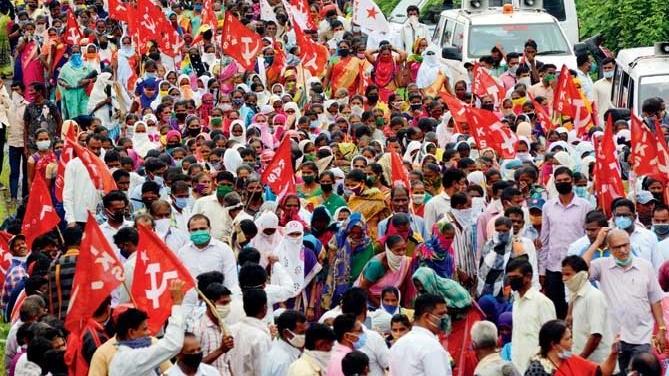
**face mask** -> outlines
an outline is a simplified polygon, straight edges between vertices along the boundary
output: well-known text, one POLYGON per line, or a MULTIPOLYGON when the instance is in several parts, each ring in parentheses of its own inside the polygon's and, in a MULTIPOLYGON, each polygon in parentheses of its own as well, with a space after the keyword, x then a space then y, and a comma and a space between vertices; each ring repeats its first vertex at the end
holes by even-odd
POLYGON ((366 343, 367 338, 367 334, 364 332, 360 334, 359 333, 358 338, 353 344, 354 349, 357 350, 361 349, 366 343))
POLYGON ((597 64, 593 62, 594 63, 591 63, 589 72, 592 73, 596 73, 598 69, 598 68, 597 64))
POLYGON ((316 129, 320 128, 320 121, 318 120, 314 120, 310 122, 309 127, 311 129, 316 129))
POLYGON ((232 103, 233 106, 241 107, 244 103, 243 99, 232 99, 231 103, 232 103))
POLYGON ((625 267, 630 265, 631 264, 633 260, 633 256, 631 254, 629 255, 628 255, 627 259, 622 260, 616 258, 615 261, 616 265, 621 267, 625 267))
POLYGON ((331 184, 321 184, 320 186, 322 191, 328 193, 333 191, 333 185, 331 184))
POLYGON ((348 49, 339 49, 338 51, 338 55, 341 57, 345 57, 349 56, 350 52, 350 50, 348 49))
POLYGON ((411 103, 410 108, 413 111, 417 111, 421 109, 422 105, 423 104, 412 104, 411 103))
POLYGON ((574 189, 574 193, 579 197, 583 198, 587 198, 588 196, 587 186, 575 186, 574 189))
POLYGON ((471 224, 472 220, 473 212, 472 208, 469 208, 465 209, 453 209, 453 212, 457 218, 463 225, 467 225, 471 224))
POLYGON ((403 256, 393 253, 386 245, 385 249, 385 253, 387 262, 389 267, 392 271, 396 271, 400 269, 403 260, 403 256))
POLYGON ((517 72, 518 65, 513 65, 515 66, 510 66, 508 69, 508 71, 511 75, 515 76, 516 74, 516 70, 517 72))
POLYGON ((189 136, 194 137, 195 137, 200 134, 200 128, 187 128, 189 136))
POLYGON ((518 80, 518 83, 524 84, 527 87, 525 88, 529 88, 531 85, 531 78, 529 77, 523 77, 518 80))
POLYGON ((225 319, 229 314, 231 309, 229 304, 225 305, 222 305, 216 304, 216 308, 218 315, 220 319, 225 319))
POLYGON ((285 340, 292 346, 296 348, 300 349, 304 348, 305 344, 305 338, 306 338, 304 334, 296 334, 292 331, 288 330, 292 335, 293 337, 285 340))
POLYGON ((420 194, 412 194, 412 200, 414 204, 422 204, 424 200, 425 196, 424 192, 420 194))
POLYGON ((184 122, 188 114, 186 113, 176 113, 175 116, 179 122, 184 122))
POLYGON ((653 232, 655 232, 658 237, 662 237, 663 238, 669 235, 669 224, 653 224, 651 228, 653 232))
POLYGON ((507 244, 510 238, 510 233, 506 232, 504 233, 498 233, 498 239, 500 244, 507 244))
POLYGON ((620 229, 626 229, 630 228, 633 224, 632 219, 628 217, 624 216, 615 216, 614 221, 615 225, 620 229))
POLYGON ((409 22, 414 25, 416 25, 418 22, 419 21, 417 16, 413 15, 411 16, 409 16, 409 22))
POLYGON ((231 192, 232 192, 233 188, 229 186, 225 185, 221 185, 216 187, 216 194, 217 198, 222 199, 227 194, 231 192))
POLYGON ((603 73, 603 77, 606 79, 612 79, 614 74, 614 71, 606 71, 604 72, 603 73))
POLYGON ((197 369, 199 366, 203 358, 203 352, 197 352, 199 353, 186 354, 182 354, 180 357, 180 362, 184 364, 187 367, 191 369, 197 369))
POLYGON ((39 151, 45 151, 49 149, 51 143, 50 140, 46 140, 42 141, 36 141, 36 145, 39 151))
POLYGON ((392 315, 394 315, 397 310, 398 307, 396 306, 394 306, 382 304, 383 309, 388 313, 392 315))
POLYGON ((159 219, 155 220, 155 227, 156 233, 163 236, 166 235, 169 229, 170 225, 170 219, 168 218, 162 218, 164 219, 159 219))
POLYGON ((517 157, 520 161, 525 162, 532 162, 532 157, 530 153, 526 152, 524 153, 517 153, 517 157))
POLYGON ((270 66, 272 65, 274 60, 274 56, 266 56, 265 55, 264 60, 266 64, 266 65, 270 66))
POLYGON ((444 332, 445 333, 449 333, 451 324, 450 320, 450 316, 446 315, 442 317, 439 317, 435 315, 431 314, 430 313, 430 317, 438 320, 436 324, 433 320, 429 320, 429 323, 436 328, 444 332))
POLYGON ((134 53, 134 47, 130 46, 122 46, 121 49, 122 52, 127 55, 133 55, 134 53))
POLYGON ((196 230, 198 231, 191 232, 190 235, 190 240, 196 245, 203 245, 209 242, 211 238, 211 236, 208 230, 196 230))
POLYGON ((585 271, 581 271, 577 273, 572 277, 568 280, 564 282, 565 286, 573 293, 578 292, 588 280, 588 273, 585 271))
POLYGON ((188 198, 180 198, 176 197, 178 198, 174 198, 174 203, 177 208, 182 209, 186 208, 188 204, 188 198))
POLYGON ((80 53, 74 53, 73 55, 72 53, 71 59, 72 65, 75 67, 81 67, 83 63, 82 57, 80 53))
POLYGON ((118 223, 122 223, 124 220, 124 213, 122 212, 115 212, 107 211, 106 214, 107 218, 113 222, 118 223))
POLYGON ((302 178, 305 184, 312 184, 315 180, 315 176, 313 175, 305 175, 307 176, 302 176, 302 178))
POLYGON ((509 278, 509 284, 512 290, 515 291, 519 291, 523 286, 523 278, 521 277, 515 277, 513 278, 509 278))
POLYGON ((572 358, 572 352, 568 350, 563 350, 559 352, 558 355, 559 358, 565 360, 570 358, 571 356, 572 358))
POLYGON ((572 184, 568 182, 562 182, 558 183, 555 183, 556 190, 557 190, 559 194, 565 195, 571 193, 572 191, 572 184))
POLYGON ((485 110, 492 111, 494 110, 494 104, 492 103, 483 103, 481 106, 481 108, 485 110))

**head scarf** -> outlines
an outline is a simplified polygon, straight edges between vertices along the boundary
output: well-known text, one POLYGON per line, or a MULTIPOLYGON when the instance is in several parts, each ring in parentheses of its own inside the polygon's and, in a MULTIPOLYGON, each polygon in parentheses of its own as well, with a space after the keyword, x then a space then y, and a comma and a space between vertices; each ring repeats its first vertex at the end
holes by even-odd
POLYGON ((453 225, 445 221, 439 221, 433 225, 432 232, 432 237, 425 243, 420 246, 417 251, 421 261, 419 265, 431 267, 440 277, 448 278, 452 278, 455 270, 455 252, 452 246, 453 239, 447 240, 444 235, 448 230, 454 230, 453 225))
POLYGON ((284 233, 287 235, 279 242, 278 246, 274 252, 283 266, 290 276, 293 282, 293 291, 301 291, 305 286, 304 260, 305 256, 305 252, 303 244, 304 228, 300 222, 296 221, 291 221, 286 224, 284 233), (287 236, 292 233, 300 233, 299 237, 295 238, 287 236))
MULTIPOLYGON (((226 170, 230 172, 236 176, 236 171, 239 166, 243 164, 243 160, 238 151, 238 148, 232 147, 225 150, 223 158, 223 162, 226 170)), ((243 147, 243 145, 234 145, 236 146, 243 147)))
POLYGON ((444 298, 448 307, 452 309, 465 309, 471 305, 471 297, 467 291, 458 283, 451 279, 439 277, 435 271, 428 267, 419 267, 412 276, 413 281, 418 281, 422 286, 423 292, 441 296, 444 298))
POLYGON ((214 105, 213 103, 214 97, 212 94, 207 92, 202 97, 202 101, 200 106, 198 109, 198 114, 200 118, 204 123, 204 126, 209 127, 209 121, 214 105), (211 101, 211 103, 205 103, 205 101, 211 101))
POLYGON ((445 68, 440 59, 440 52, 436 46, 430 44, 422 54, 423 60, 416 77, 416 83, 419 88, 423 89, 431 86, 436 80, 440 72, 445 75, 445 68), (428 55, 429 52, 433 52, 433 55, 428 55))
POLYGON ((134 125, 135 130, 138 125, 143 125, 145 129, 145 132, 141 134, 135 131, 132 138, 133 148, 141 158, 144 158, 150 149, 151 150, 156 148, 160 145, 151 141, 149 137, 149 131, 148 127, 144 121, 137 121, 134 125))
POLYGON ((288 194, 283 197, 279 203, 278 209, 280 209, 279 225, 284 226, 291 221, 295 221, 300 222, 303 226, 307 226, 305 222, 300 216, 301 207, 301 203, 299 197, 295 194, 288 194), (290 210, 285 208, 286 202, 292 198, 297 199, 298 203, 298 207, 290 210))
POLYGON ((279 230, 278 226, 279 220, 275 213, 270 211, 264 211, 254 222, 258 230, 257 235, 251 240, 249 244, 260 252, 261 256, 260 265, 266 268, 268 261, 268 257, 282 240, 283 236, 279 230), (276 232, 271 235, 264 234, 264 229, 276 229, 276 232))
POLYGON ((246 140, 246 128, 244 122, 238 119, 233 121, 232 122, 230 126, 230 135, 229 140, 232 140, 237 142, 240 144, 245 145, 247 141, 246 140), (233 129, 235 126, 239 126, 242 130, 242 134, 239 136, 234 136, 233 133, 233 129))

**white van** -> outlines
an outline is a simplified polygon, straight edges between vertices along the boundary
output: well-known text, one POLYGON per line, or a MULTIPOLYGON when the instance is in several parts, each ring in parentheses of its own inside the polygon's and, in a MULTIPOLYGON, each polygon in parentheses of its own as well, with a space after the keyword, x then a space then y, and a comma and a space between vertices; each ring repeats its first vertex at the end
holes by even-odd
POLYGON ((481 56, 489 55, 493 46, 498 43, 504 47, 506 53, 513 52, 522 53, 527 39, 533 39, 538 45, 537 59, 542 62, 555 64, 559 68, 564 64, 571 68, 576 69, 576 58, 573 47, 557 19, 542 9, 541 0, 524 0, 520 8, 510 6, 498 7, 490 7, 490 0, 463 0, 463 8, 443 11, 432 39, 433 43, 443 48, 444 58, 466 61, 477 61, 481 56), (528 2, 532 4, 534 8, 527 6, 528 2))
POLYGON ((614 107, 625 108, 640 116, 643 101, 652 97, 660 97, 669 103, 669 42, 659 42, 653 47, 643 47, 620 50, 616 58, 616 69, 614 75, 611 100, 614 107))

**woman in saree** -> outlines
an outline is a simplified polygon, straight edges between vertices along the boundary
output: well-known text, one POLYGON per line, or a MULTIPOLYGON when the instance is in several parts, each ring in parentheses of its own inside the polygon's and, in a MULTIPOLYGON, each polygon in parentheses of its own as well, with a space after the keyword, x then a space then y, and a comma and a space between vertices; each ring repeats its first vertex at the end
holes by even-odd
MULTIPOLYGON (((35 26, 32 21, 28 21, 23 27, 24 32, 18 43, 16 50, 18 54, 17 56, 20 64, 22 75, 22 81, 27 89, 32 83, 44 83, 44 67, 40 57, 40 45, 34 36, 35 30, 35 26)), ((25 99, 30 102, 34 101, 33 95, 31 90, 25 91, 25 99)))
POLYGON ((30 156, 27 163, 28 185, 32 187, 32 183, 37 175, 41 176, 46 181, 48 186, 51 186, 50 182, 55 175, 57 164, 57 157, 53 150, 51 139, 47 130, 41 128, 36 131, 35 138, 35 144, 37 148, 37 152, 30 156))
POLYGON ((452 245, 455 234, 455 230, 449 222, 445 221, 439 221, 433 226, 432 233, 432 237, 426 242, 419 247, 414 257, 414 263, 420 267, 428 267, 434 270, 438 277, 447 278, 453 278, 455 273, 455 252, 452 245))
POLYGON ((345 199, 334 191, 335 189, 335 176, 329 169, 320 174, 319 182, 320 186, 320 195, 313 198, 314 206, 322 205, 327 210, 330 215, 334 214, 336 210, 342 207, 346 207, 347 203, 345 199))
POLYGON ((540 351, 531 359, 528 367, 524 374, 526 376, 605 376, 612 375, 615 370, 618 354, 616 350, 612 350, 608 357, 599 365, 576 354, 571 353, 572 341, 572 333, 563 320, 551 320, 543 324, 539 332, 539 341, 540 351))
MULTIPOLYGON (((377 254, 369 260, 354 285, 362 288, 368 292, 368 299, 374 307, 380 308, 381 294, 384 288, 391 286, 403 291, 408 287, 412 289, 410 276, 411 260, 406 254, 406 243, 402 236, 395 234, 387 237, 383 245, 384 252, 377 254)), ((407 296, 407 294, 402 293, 401 296, 407 296)))
POLYGON ((389 44, 383 44, 379 49, 375 50, 366 51, 365 55, 368 61, 373 64, 371 82, 378 87, 379 93, 379 101, 387 103, 390 95, 394 93, 397 88, 395 81, 395 77, 398 72, 398 65, 402 64, 406 58, 406 53, 396 49, 389 44), (397 56, 393 56, 393 51, 397 56))
POLYGON ((323 244, 328 244, 332 238, 337 232, 338 228, 329 211, 325 206, 318 206, 313 210, 310 226, 310 233, 323 244))
POLYGON ((425 96, 438 97, 440 94, 447 93, 452 95, 452 91, 450 87, 450 79, 448 75, 448 68, 441 60, 440 53, 436 46, 430 46, 422 52, 423 60, 417 73, 416 80, 416 84, 425 96))
POLYGON ((364 61, 356 56, 351 54, 350 46, 348 40, 341 40, 338 45, 338 56, 332 57, 328 65, 327 71, 323 81, 323 87, 330 87, 330 92, 334 93, 341 88, 347 89, 349 96, 362 93, 363 77, 362 68, 364 61))
POLYGON ((279 226, 286 226, 287 223, 291 221, 297 221, 301 223, 306 227, 311 220, 311 214, 306 209, 302 208, 301 202, 298 195, 294 194, 286 194, 279 202, 277 209, 277 215, 279 219, 279 226))
POLYGON ((63 119, 71 119, 83 114, 87 114, 87 108, 89 97, 86 91, 86 87, 94 80, 87 77, 91 74, 92 70, 89 65, 85 64, 82 58, 80 47, 76 45, 71 46, 71 56, 69 60, 61 69, 58 79, 58 84, 61 95, 61 110, 63 119))
POLYGON ((309 288, 318 272, 321 270, 321 266, 318 262, 317 258, 312 249, 304 246, 304 227, 299 221, 291 221, 285 225, 285 235, 277 247, 273 252, 289 275, 293 282, 293 290, 297 292, 297 296, 293 299, 286 301, 287 306, 293 309, 305 312, 307 307, 313 307, 308 298, 312 294, 309 288))
POLYGON ((348 206, 352 212, 360 212, 364 217, 370 227, 370 234, 375 240, 377 237, 378 223, 389 216, 391 212, 386 203, 384 194, 378 188, 372 188, 367 185, 367 179, 366 175, 362 170, 354 169, 345 177, 345 190, 348 194, 348 206))
POLYGON ((322 310, 328 310, 338 305, 343 295, 359 276, 365 265, 374 255, 372 242, 369 236, 367 224, 361 213, 353 211, 348 218, 342 224, 338 232, 327 245, 327 250, 321 253, 319 260, 327 271, 327 275, 322 291, 321 306, 322 310))
POLYGON ((422 53, 428 46, 428 42, 426 38, 422 38, 415 39, 412 49, 412 54, 408 55, 407 62, 409 64, 409 68, 411 76, 412 82, 415 82, 417 77, 418 71, 423 61, 422 53))
POLYGON ((14 13, 9 2, 3 2, 0 6, 0 78, 5 79, 10 78, 13 72, 12 63, 11 49, 9 37, 10 30, 13 25, 13 19, 14 13))

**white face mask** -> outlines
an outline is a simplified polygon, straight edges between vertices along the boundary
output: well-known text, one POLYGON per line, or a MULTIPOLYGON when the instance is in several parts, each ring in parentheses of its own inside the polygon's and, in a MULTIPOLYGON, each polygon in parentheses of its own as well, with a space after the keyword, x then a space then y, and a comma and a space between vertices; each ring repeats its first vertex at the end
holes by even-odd
POLYGON ((225 305, 216 304, 216 308, 218 315, 220 319, 224 319, 229 315, 230 311, 230 306, 229 304, 225 305))
POLYGON ((417 16, 413 15, 408 17, 410 23, 414 25, 416 25, 418 22, 419 21, 417 16))
POLYGON ((531 86, 531 78, 529 77, 523 77, 518 80, 518 83, 522 83, 523 84, 528 88, 531 86))
POLYGON ((331 353, 329 352, 313 350, 305 350, 305 353, 307 353, 314 358, 319 365, 322 369, 327 369, 331 357, 331 353))
POLYGON ((305 335, 303 334, 296 334, 292 331, 288 330, 292 335, 293 337, 285 340, 292 346, 296 348, 300 349, 304 348, 305 344, 305 335))
POLYGON ((38 150, 41 151, 45 151, 49 149, 51 144, 51 141, 49 140, 45 140, 41 141, 36 141, 36 145, 38 150))
POLYGON ((604 72, 603 73, 603 77, 607 79, 612 79, 614 74, 614 71, 606 71, 604 72))
POLYGON ((388 263, 389 268, 393 271, 396 271, 400 269, 403 260, 403 256, 394 254, 391 249, 386 246, 385 249, 386 258, 388 263))
POLYGON ((288 243, 291 246, 297 248, 301 247, 303 243, 303 236, 294 237, 286 236, 284 237, 284 241, 288 243))
POLYGON ((156 233, 162 236, 166 235, 169 229, 170 225, 170 219, 168 218, 162 218, 164 219, 159 219, 155 220, 155 229, 156 233))

